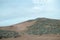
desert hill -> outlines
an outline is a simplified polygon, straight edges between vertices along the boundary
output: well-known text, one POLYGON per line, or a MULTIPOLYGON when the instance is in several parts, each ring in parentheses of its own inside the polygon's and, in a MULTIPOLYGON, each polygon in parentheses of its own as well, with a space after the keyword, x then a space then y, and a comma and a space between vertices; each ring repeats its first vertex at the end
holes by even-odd
POLYGON ((33 30, 38 31, 35 29, 41 30, 38 28, 41 28, 43 30, 47 29, 46 30, 50 29, 51 30, 55 29, 55 31, 59 29, 60 27, 60 20, 55 19, 43 18, 35 18, 37 19, 30 20, 20 23, 13 25, 4 27, 0 27, 0 30, 6 30, 15 31, 19 31, 17 32, 23 31, 27 29, 29 30, 27 31, 29 31, 33 30), (43 29, 43 28, 44 28, 45 29, 43 29), (31 29, 32 30, 30 30, 30 29, 31 29))
POLYGON ((21 33, 22 32, 23 33, 21 37, 15 38, 13 38, 1 39, 0 40, 60 40, 60 20, 55 19, 43 18, 35 18, 37 19, 30 20, 20 23, 6 27, 0 27, 0 30, 4 30, 15 31, 21 33))
POLYGON ((60 34, 60 20, 53 19, 43 18, 38 18, 34 20, 36 20, 36 21, 32 26, 28 27, 27 33, 30 34, 40 35, 41 34, 60 34))

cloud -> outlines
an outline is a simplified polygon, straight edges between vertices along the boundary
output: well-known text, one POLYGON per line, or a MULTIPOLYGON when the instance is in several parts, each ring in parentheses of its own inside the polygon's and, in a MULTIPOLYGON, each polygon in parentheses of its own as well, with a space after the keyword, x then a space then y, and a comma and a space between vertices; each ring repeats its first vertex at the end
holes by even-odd
POLYGON ((56 0, 32 0, 32 1, 34 5, 33 9, 35 10, 44 11, 48 11, 46 12, 51 11, 49 12, 53 11, 57 11, 57 13, 60 9, 59 10, 57 4, 56 0))
POLYGON ((46 0, 31 0, 34 2, 32 3, 39 4, 44 3, 48 1, 46 0))
POLYGON ((44 10, 45 6, 47 1, 45 0, 32 0, 32 1, 34 5, 33 9, 35 10, 39 10, 40 11, 44 10))

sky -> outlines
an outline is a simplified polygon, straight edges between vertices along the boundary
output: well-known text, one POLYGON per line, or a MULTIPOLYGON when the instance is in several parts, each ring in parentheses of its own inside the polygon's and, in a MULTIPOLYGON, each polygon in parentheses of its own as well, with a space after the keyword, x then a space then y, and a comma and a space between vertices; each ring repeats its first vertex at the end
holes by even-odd
POLYGON ((60 0, 0 0, 0 26, 7 26, 19 23, 30 19, 34 19, 39 17, 43 17, 55 19, 60 19, 60 0))

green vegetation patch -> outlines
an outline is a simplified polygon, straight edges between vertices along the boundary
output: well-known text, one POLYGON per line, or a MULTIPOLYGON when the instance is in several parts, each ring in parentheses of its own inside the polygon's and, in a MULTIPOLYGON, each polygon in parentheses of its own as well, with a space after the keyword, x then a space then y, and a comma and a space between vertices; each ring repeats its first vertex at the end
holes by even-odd
POLYGON ((14 37, 15 38, 19 36, 21 36, 18 32, 12 31, 4 30, 0 30, 0 39, 5 38, 10 38, 14 37))
POLYGON ((26 31, 28 34, 40 35, 45 34, 60 34, 60 20, 48 19, 43 20, 45 19, 36 19, 36 23, 33 25, 27 28, 29 29, 26 31))

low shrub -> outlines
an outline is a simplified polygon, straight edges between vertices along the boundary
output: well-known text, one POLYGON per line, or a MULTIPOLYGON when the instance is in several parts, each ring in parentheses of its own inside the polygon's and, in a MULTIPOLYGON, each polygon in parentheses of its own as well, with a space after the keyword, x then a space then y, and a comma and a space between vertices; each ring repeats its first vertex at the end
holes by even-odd
POLYGON ((5 38, 10 38, 14 37, 15 38, 19 36, 21 36, 18 32, 12 31, 4 30, 0 30, 0 39, 5 38))

